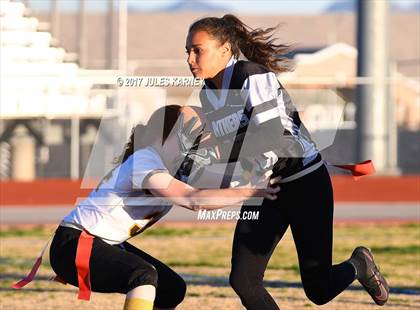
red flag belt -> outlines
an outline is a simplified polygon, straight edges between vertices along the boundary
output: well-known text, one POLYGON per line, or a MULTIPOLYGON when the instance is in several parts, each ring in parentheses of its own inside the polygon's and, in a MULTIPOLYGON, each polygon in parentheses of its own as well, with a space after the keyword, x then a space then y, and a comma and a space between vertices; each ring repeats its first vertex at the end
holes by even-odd
POLYGON ((327 165, 333 166, 350 171, 354 179, 357 180, 362 177, 368 175, 375 173, 375 169, 371 160, 366 160, 366 161, 355 164, 345 164, 341 165, 333 164, 330 163, 325 161, 327 165))
MULTIPOLYGON (((78 298, 84 300, 89 300, 91 295, 90 272, 89 262, 93 243, 94 236, 90 235, 90 234, 83 230, 78 240, 76 256, 75 263, 77 269, 78 281, 79 287, 78 298)), ((41 252, 39 256, 36 260, 31 270, 27 276, 18 282, 11 286, 16 289, 21 289, 33 280, 42 262, 42 258, 52 238, 52 236, 45 245, 41 252)), ((52 279, 60 283, 67 284, 64 280, 58 276, 56 276, 52 279)))

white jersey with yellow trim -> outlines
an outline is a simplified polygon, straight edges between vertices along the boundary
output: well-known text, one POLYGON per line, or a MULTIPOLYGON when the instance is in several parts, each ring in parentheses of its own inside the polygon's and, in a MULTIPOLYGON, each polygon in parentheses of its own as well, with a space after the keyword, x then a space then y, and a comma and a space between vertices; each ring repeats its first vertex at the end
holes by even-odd
POLYGON ((97 190, 93 190, 88 197, 79 203, 63 220, 64 226, 80 227, 86 230, 91 234, 99 237, 109 244, 119 244, 140 233, 153 224, 167 213, 168 213, 172 206, 167 200, 152 196, 143 185, 144 180, 150 175, 159 171, 168 171, 156 150, 149 146, 138 150, 132 155, 122 164, 115 169, 109 179, 102 183, 97 190))

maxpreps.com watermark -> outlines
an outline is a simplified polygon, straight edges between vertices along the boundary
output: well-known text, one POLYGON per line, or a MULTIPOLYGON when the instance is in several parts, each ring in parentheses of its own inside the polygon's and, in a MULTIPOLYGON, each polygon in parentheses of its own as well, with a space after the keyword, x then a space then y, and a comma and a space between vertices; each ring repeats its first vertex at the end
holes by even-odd
POLYGON ((201 209, 200 211, 199 209, 197 216, 197 220, 258 220, 259 216, 259 211, 243 211, 242 213, 239 211, 216 209, 218 210, 209 210, 201 209))
POLYGON ((203 80, 198 78, 183 76, 127 76, 123 77, 118 77, 116 81, 118 87, 126 87, 130 88, 135 87, 198 87, 203 85, 203 80))

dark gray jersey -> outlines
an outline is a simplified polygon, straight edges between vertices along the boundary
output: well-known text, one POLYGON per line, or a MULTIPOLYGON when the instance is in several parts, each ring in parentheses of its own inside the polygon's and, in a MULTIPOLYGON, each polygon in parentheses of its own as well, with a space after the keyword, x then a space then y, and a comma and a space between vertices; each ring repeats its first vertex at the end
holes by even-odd
POLYGON ((252 157, 271 151, 278 155, 279 160, 274 167, 275 174, 287 177, 320 160, 318 151, 308 132, 300 120, 299 115, 288 94, 277 79, 276 75, 261 65, 250 61, 237 61, 232 58, 225 69, 223 81, 223 89, 217 91, 210 80, 206 80, 200 94, 201 103, 208 122, 208 126, 218 140, 222 150, 223 157, 231 162, 236 161, 244 157, 252 157))

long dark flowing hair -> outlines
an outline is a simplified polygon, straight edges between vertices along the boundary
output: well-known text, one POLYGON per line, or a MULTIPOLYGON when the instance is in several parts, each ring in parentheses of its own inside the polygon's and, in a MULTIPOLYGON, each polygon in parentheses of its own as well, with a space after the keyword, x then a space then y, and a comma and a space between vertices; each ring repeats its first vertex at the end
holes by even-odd
POLYGON ((276 73, 290 71, 290 63, 285 55, 290 52, 291 45, 285 44, 274 44, 273 32, 279 27, 277 26, 265 29, 259 28, 253 29, 245 24, 238 18, 231 14, 227 14, 220 18, 216 17, 208 17, 197 20, 189 27, 189 33, 200 31, 205 31, 222 44, 229 42, 231 46, 232 54, 238 59, 241 52, 249 60, 263 65, 271 71, 276 73))
POLYGON ((121 154, 113 159, 114 168, 110 171, 107 174, 99 183, 96 189, 97 191, 101 184, 110 178, 113 172, 118 166, 122 164, 137 150, 145 147, 151 144, 155 141, 160 138, 163 145, 176 123, 181 112, 182 107, 178 105, 167 105, 156 110, 149 119, 146 125, 142 124, 139 124, 133 127, 129 138, 121 154), (161 132, 163 136, 159 136, 161 132))

